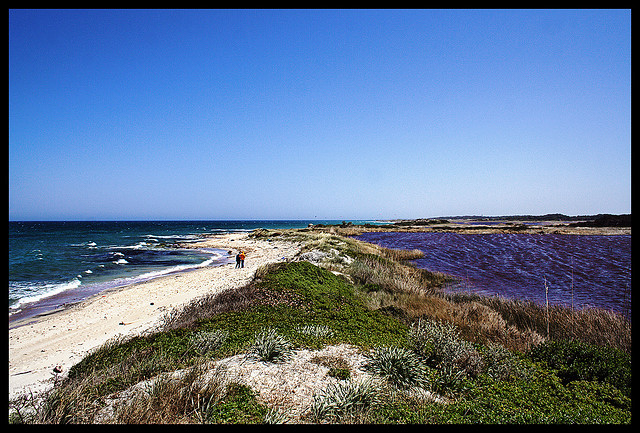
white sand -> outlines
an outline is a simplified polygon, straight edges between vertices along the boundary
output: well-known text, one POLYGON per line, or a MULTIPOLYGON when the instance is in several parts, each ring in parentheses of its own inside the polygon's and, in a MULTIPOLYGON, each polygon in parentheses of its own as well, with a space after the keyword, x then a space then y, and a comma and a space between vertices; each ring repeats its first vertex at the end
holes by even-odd
MULTIPOLYGON (((357 347, 346 344, 327 346, 320 350, 296 349, 286 361, 274 363, 260 361, 246 354, 242 354, 210 362, 200 384, 212 383, 218 380, 243 384, 253 389, 262 403, 284 414, 289 422, 297 422, 301 416, 310 409, 315 395, 326 391, 329 386, 337 384, 339 380, 328 375, 329 369, 313 359, 322 357, 342 360, 349 369, 351 374, 350 379, 355 381, 371 379, 372 375, 362 369, 366 359, 357 347)), ((106 404, 97 416, 98 423, 112 423, 116 421, 113 417, 114 409, 117 405, 130 401, 136 393, 148 394, 149 385, 161 379, 181 379, 187 370, 178 370, 173 372, 163 373, 150 379, 136 384, 123 391, 110 395, 106 400, 106 404)))
POLYGON ((290 243, 250 239, 246 234, 229 234, 213 237, 197 245, 201 247, 220 248, 232 251, 244 250, 247 255, 244 269, 235 269, 235 263, 216 267, 207 267, 187 272, 168 275, 157 279, 103 292, 64 310, 34 319, 26 319, 24 325, 9 330, 9 398, 31 391, 38 392, 51 386, 54 366, 61 366, 64 374, 88 353, 114 337, 141 334, 153 328, 167 312, 204 295, 242 286, 251 280, 257 268, 264 264, 292 258, 300 251, 300 245, 290 243))

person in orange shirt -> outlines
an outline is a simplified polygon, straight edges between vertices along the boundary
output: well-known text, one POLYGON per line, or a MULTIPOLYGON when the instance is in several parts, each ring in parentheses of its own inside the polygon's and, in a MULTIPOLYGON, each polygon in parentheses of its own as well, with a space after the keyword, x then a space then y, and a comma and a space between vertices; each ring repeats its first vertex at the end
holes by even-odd
POLYGON ((244 252, 241 251, 239 255, 240 263, 240 267, 244 268, 244 263, 245 257, 246 257, 244 252))

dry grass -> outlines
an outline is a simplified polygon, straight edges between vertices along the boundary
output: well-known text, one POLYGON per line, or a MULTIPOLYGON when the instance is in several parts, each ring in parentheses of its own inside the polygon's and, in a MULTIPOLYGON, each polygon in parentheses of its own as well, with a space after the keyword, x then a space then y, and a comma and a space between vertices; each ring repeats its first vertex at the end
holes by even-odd
POLYGON ((602 346, 608 345, 619 349, 627 353, 631 353, 631 324, 624 316, 602 309, 589 309, 575 310, 562 306, 550 306, 547 313, 546 307, 529 300, 509 299, 495 296, 487 297, 478 295, 458 293, 447 297, 456 304, 455 311, 463 310, 475 304, 483 306, 474 308, 479 315, 473 314, 467 317, 458 313, 451 316, 458 316, 459 327, 479 330, 487 340, 495 340, 514 350, 523 350, 544 340, 547 336, 547 322, 549 327, 549 340, 574 340, 602 346), (479 314, 484 308, 485 314, 479 314))
POLYGON ((413 293, 436 293, 440 286, 452 280, 444 274, 430 272, 390 260, 382 260, 378 257, 372 256, 368 257, 364 257, 356 261, 350 266, 349 273, 355 280, 362 284, 378 285, 384 290, 390 292, 413 293))
POLYGON ((360 286, 378 286, 381 290, 367 290, 365 300, 372 309, 392 307, 402 310, 408 321, 423 317, 451 322, 459 328, 466 339, 483 344, 496 342, 512 350, 525 351, 548 338, 555 340, 563 339, 576 340, 599 345, 609 345, 630 353, 631 349, 631 323, 623 316, 609 311, 598 309, 573 310, 562 306, 553 306, 548 309, 531 301, 496 297, 488 297, 467 293, 446 294, 443 288, 455 280, 449 276, 416 268, 404 262, 422 257, 423 253, 418 250, 402 250, 390 249, 358 240, 344 237, 358 234, 360 229, 336 227, 330 227, 296 234, 299 240, 308 239, 307 249, 335 248, 355 257, 355 261, 348 266, 324 265, 349 275, 360 286))
POLYGON ((384 248, 381 250, 382 256, 396 261, 403 261, 414 260, 419 259, 424 257, 424 252, 418 249, 409 250, 397 249, 392 249, 384 248))
POLYGON ((298 241, 307 242, 306 248, 335 248, 357 259, 348 266, 324 265, 331 269, 346 273, 359 285, 378 285, 381 290, 367 290, 366 301, 371 308, 393 307, 403 311, 409 321, 421 317, 448 321, 458 326, 466 339, 484 344, 494 341, 512 350, 524 351, 547 339, 547 322, 549 326, 548 338, 555 340, 564 339, 581 341, 592 344, 613 346, 630 354, 631 348, 631 322, 623 316, 603 309, 588 309, 576 310, 561 306, 552 306, 548 309, 531 301, 496 297, 488 297, 467 293, 446 294, 442 288, 456 280, 449 276, 418 269, 403 262, 420 258, 423 252, 390 249, 347 237, 360 234, 362 228, 332 226, 332 227, 290 232, 282 236, 295 236, 298 241))
POLYGON ((132 390, 128 392, 134 395, 128 397, 124 403, 116 406, 112 422, 128 424, 178 424, 198 422, 202 423, 207 421, 208 414, 213 405, 221 401, 226 394, 227 380, 224 369, 210 369, 200 364, 186 370, 178 375, 164 375, 147 382, 138 385, 132 390))
MULTIPOLYGON (((173 310, 164 316, 158 327, 160 331, 165 332, 177 329, 194 329, 198 327, 198 321, 210 318, 216 315, 233 311, 244 311, 256 305, 272 305, 284 303, 291 305, 298 303, 295 293, 265 290, 257 285, 251 283, 236 289, 224 291, 202 297, 191 302, 181 309, 173 310)), ((267 265, 257 270, 255 275, 258 279, 275 266, 279 266, 278 262, 271 265, 267 265)))

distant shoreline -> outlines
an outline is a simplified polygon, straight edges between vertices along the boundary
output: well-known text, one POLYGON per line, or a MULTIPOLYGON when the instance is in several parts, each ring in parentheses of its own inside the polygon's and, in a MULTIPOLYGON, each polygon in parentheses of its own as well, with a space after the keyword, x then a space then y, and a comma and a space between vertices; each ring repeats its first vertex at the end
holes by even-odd
POLYGON ((314 230, 333 230, 346 235, 356 235, 366 232, 389 232, 393 231, 402 232, 449 232, 465 234, 480 234, 503 233, 581 235, 631 235, 631 214, 615 215, 603 214, 572 217, 560 214, 550 214, 541 216, 524 215, 520 216, 504 216, 494 217, 472 216, 445 217, 422 219, 402 219, 381 221, 377 224, 371 224, 357 225, 349 223, 329 226, 325 225, 313 225, 314 230))

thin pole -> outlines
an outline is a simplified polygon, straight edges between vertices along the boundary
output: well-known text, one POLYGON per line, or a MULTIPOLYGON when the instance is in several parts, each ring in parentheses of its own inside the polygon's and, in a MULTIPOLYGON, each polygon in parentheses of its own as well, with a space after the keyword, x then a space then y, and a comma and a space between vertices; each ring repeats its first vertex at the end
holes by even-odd
POLYGON ((547 340, 549 337, 549 311, 548 292, 548 288, 546 280, 546 274, 544 277, 545 292, 546 306, 547 331, 547 340))

